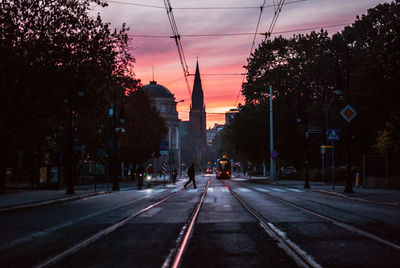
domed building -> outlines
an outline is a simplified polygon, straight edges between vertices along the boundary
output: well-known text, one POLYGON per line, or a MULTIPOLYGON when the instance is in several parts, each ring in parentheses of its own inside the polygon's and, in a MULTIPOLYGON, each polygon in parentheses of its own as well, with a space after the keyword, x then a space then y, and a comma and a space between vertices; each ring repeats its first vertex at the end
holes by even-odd
POLYGON ((179 122, 180 122, 176 108, 177 103, 173 94, 165 87, 159 84, 155 81, 149 81, 151 82, 143 87, 144 91, 152 98, 154 105, 160 113, 160 115, 166 119, 167 125, 168 130, 163 142, 165 144, 167 144, 168 148, 163 148, 167 150, 162 150, 159 152, 164 153, 161 157, 157 159, 153 159, 153 164, 155 171, 159 171, 166 160, 168 165, 168 171, 173 167, 177 168, 179 171, 180 165, 180 150, 179 127, 179 122))

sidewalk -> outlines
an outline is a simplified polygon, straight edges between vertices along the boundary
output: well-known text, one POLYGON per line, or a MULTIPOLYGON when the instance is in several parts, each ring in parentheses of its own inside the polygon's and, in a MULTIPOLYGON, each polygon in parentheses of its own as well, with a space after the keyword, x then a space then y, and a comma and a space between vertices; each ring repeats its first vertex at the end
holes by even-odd
MULTIPOLYGON (((65 187, 63 187, 58 190, 28 189, 0 195, 0 213, 4 213, 37 207, 50 205, 73 201, 80 199, 98 195, 111 193, 112 183, 101 183, 96 185, 96 192, 94 184, 88 185, 80 185, 74 186, 75 194, 67 195, 65 187)), ((137 181, 122 181, 119 183, 120 191, 137 190, 137 181)), ((152 188, 164 188, 164 180, 159 178, 152 183, 152 188)), ((165 184, 167 188, 172 183, 166 179, 165 184)), ((178 179, 176 184, 177 184, 184 179, 178 179)), ((146 183, 143 188, 146 189, 146 183)))
MULTIPOLYGON (((353 188, 354 193, 344 193, 345 183, 341 182, 337 183, 334 190, 331 184, 327 184, 321 181, 309 181, 310 189, 305 189, 310 191, 336 196, 343 198, 364 202, 384 205, 388 205, 400 208, 400 189, 369 189, 354 187, 353 188)), ((304 189, 304 186, 305 182, 300 180, 284 180, 278 179, 274 181, 270 181, 268 177, 252 177, 251 180, 290 187, 299 188, 304 189)))

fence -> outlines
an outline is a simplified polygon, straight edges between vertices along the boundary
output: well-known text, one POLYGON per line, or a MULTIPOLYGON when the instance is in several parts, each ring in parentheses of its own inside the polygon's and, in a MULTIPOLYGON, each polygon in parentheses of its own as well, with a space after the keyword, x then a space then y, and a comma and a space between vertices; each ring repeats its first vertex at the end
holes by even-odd
POLYGON ((363 183, 364 187, 369 188, 400 188, 400 153, 391 153, 388 154, 363 155, 363 183))

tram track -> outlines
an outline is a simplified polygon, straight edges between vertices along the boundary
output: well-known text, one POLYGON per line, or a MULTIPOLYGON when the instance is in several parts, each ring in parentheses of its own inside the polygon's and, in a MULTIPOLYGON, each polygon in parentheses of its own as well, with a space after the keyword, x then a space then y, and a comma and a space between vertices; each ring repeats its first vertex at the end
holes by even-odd
MULTIPOLYGON (((363 230, 357 227, 322 214, 289 201, 271 194, 267 192, 258 190, 258 189, 252 187, 246 186, 242 183, 234 182, 250 190, 266 195, 271 198, 287 205, 312 215, 329 222, 341 228, 351 232, 362 236, 379 243, 394 249, 400 250, 400 246, 398 243, 390 241, 377 235, 363 230)), ((230 189, 231 193, 233 191, 230 189)))
POLYGON ((224 182, 224 185, 229 191, 239 202, 248 212, 258 220, 261 226, 266 232, 270 236, 276 241, 277 241, 279 246, 286 252, 288 256, 294 260, 298 265, 302 267, 313 268, 319 268, 321 267, 312 257, 308 255, 301 249, 289 239, 277 228, 270 222, 262 216, 255 210, 242 198, 230 187, 224 182))
POLYGON ((134 218, 142 214, 147 212, 165 202, 179 193, 184 189, 171 193, 164 197, 160 200, 132 214, 131 215, 120 220, 116 223, 108 227, 96 232, 96 233, 76 243, 67 249, 60 252, 40 262, 33 267, 48 267, 56 264, 68 256, 76 252, 81 250, 91 244, 92 244, 99 239, 107 235, 121 227, 134 218))
POLYGON ((176 241, 176 247, 171 250, 170 253, 163 263, 162 268, 172 267, 173 268, 177 268, 181 262, 183 254, 189 242, 190 237, 193 231, 194 225, 196 221, 203 203, 205 197, 207 193, 210 183, 210 179, 209 179, 203 192, 201 197, 189 219, 186 223, 182 228, 176 241))
MULTIPOLYGON (((104 209, 78 218, 73 219, 51 227, 32 233, 23 236, 8 242, 5 244, 0 246, 0 252, 6 250, 24 243, 30 242, 36 239, 49 235, 49 234, 68 227, 86 220, 118 210, 129 206, 144 200, 149 197, 146 196, 141 197, 113 207, 104 209)), ((162 195, 162 192, 156 194, 152 198, 157 197, 162 195)))
MULTIPOLYGON (((55 265, 67 257, 81 250, 94 243, 101 238, 115 231, 126 224, 133 219, 141 215, 162 204, 183 191, 185 189, 179 189, 181 190, 171 193, 160 200, 138 211, 110 226, 103 229, 76 243, 70 247, 40 262, 33 267, 47 267, 55 265)), ((183 254, 189 242, 191 233, 192 233, 195 222, 199 213, 210 183, 209 179, 205 188, 193 211, 184 225, 181 230, 175 243, 176 246, 171 250, 169 255, 164 262, 163 267, 178 267, 178 266, 182 259, 183 254)))

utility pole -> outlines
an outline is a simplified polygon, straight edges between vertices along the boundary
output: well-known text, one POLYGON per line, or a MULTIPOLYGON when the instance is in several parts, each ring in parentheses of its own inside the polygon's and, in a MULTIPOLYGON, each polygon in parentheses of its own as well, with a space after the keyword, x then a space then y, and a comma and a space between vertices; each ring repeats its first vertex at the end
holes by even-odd
MULTIPOLYGON (((347 161, 346 168, 346 185, 344 191, 344 192, 349 193, 355 192, 353 190, 351 179, 352 181, 351 174, 351 139, 350 126, 350 122, 349 120, 346 124, 346 163, 347 161)), ((347 54, 346 79, 347 102, 349 106, 350 104, 350 76, 349 72, 350 66, 350 53, 348 48, 347 52, 346 50, 347 54)))
POLYGON ((270 180, 275 180, 275 161, 272 156, 272 152, 274 151, 274 147, 273 130, 273 110, 272 91, 272 85, 270 85, 270 126, 270 180))
POLYGON ((73 170, 74 166, 73 164, 72 137, 72 127, 73 129, 72 122, 72 98, 67 99, 67 125, 66 130, 67 142, 65 147, 66 149, 66 173, 66 177, 67 185, 66 194, 75 194, 73 182, 73 174, 74 174, 73 170))
MULTIPOLYGON (((322 138, 322 145, 324 146, 327 140, 326 138, 326 134, 329 128, 328 121, 328 99, 327 88, 325 85, 324 94, 324 109, 325 121, 323 125, 322 138)), ((325 149, 321 149, 322 170, 322 181, 325 181, 325 158, 327 154, 326 153, 325 149)))
POLYGON ((308 129, 308 124, 306 124, 305 139, 304 156, 305 154, 305 169, 306 167, 305 176, 305 183, 304 187, 305 189, 309 189, 310 188, 309 179, 309 163, 308 156, 309 138, 309 133, 307 129, 308 129))

